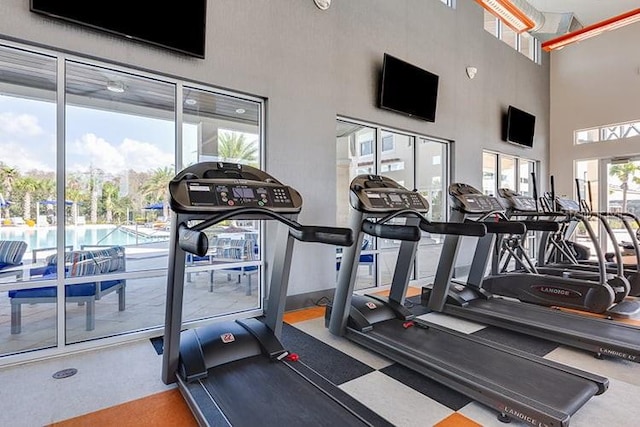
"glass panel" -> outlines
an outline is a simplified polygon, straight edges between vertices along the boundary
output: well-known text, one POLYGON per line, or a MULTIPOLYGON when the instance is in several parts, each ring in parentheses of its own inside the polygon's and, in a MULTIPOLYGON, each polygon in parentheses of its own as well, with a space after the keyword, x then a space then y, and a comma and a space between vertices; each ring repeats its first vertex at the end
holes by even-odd
POLYGON ((2 156, 0 163, 0 209, 2 225, 0 232, 0 325, 5 333, 5 338, 0 346, 0 355, 57 346, 57 318, 55 282, 50 280, 42 280, 42 275, 38 275, 36 259, 44 256, 57 246, 56 235, 51 216, 40 201, 48 199, 56 193, 56 112, 55 108, 56 90, 56 59, 6 47, 0 47, 0 149, 2 156), (34 304, 34 295, 47 295, 46 304, 34 304))
MULTIPOLYGON (((337 187, 336 192, 337 198, 336 202, 337 210, 336 225, 345 227, 349 226, 349 190, 351 181, 358 175, 365 173, 376 173, 373 152, 373 147, 370 154, 361 155, 362 142, 375 141, 376 135, 376 129, 362 125, 338 120, 336 130, 337 187)), ((365 235, 356 281, 355 289, 363 289, 377 286, 376 262, 378 257, 376 249, 376 239, 365 235)), ((339 268, 342 249, 337 247, 336 269, 339 268)))
POLYGON ((486 10, 484 10, 484 29, 489 32, 493 35, 497 37, 498 37, 498 19, 493 15, 486 10))
POLYGON ((499 188, 506 188, 516 190, 516 176, 515 159, 512 157, 500 156, 500 179, 499 188))
MULTIPOLYGON (((395 149, 391 152, 382 152, 380 162, 380 174, 388 177, 394 180, 400 184, 410 189, 414 189, 414 147, 415 137, 399 133, 383 130, 381 133, 381 139, 393 141, 395 149)), ((388 239, 378 239, 378 248, 380 251, 380 285, 386 285, 391 284, 400 245, 400 241, 388 239)), ((396 223, 404 224, 405 220, 403 219, 396 223)))
POLYGON ((521 159, 519 161, 519 185, 517 190, 520 194, 534 197, 533 190, 532 176, 531 174, 535 172, 535 162, 521 159))
POLYGON ((528 33, 524 32, 524 33, 519 34, 519 48, 520 52, 529 58, 529 59, 534 60, 535 56, 535 39, 528 33))
MULTIPOLYGON (((203 257, 187 255, 185 296, 183 320, 188 321, 259 308, 262 300, 261 272, 263 259, 260 242, 261 222, 257 220, 232 220, 224 221, 204 230, 209 239, 209 252, 203 257)), ((183 143, 182 147, 184 167, 197 162, 210 161, 221 161, 245 164, 260 168, 261 164, 260 138, 261 130, 261 104, 257 102, 193 88, 185 87, 183 93, 184 100, 183 115, 183 143)))
POLYGON ((506 43, 510 46, 515 49, 517 49, 517 33, 515 33, 512 29, 505 25, 501 23, 500 28, 500 39, 506 43))
POLYGON ((600 134, 599 129, 589 129, 587 130, 575 131, 575 144, 582 144, 594 142, 597 142, 601 139, 599 138, 600 134))
MULTIPOLYGON (((419 143, 417 147, 416 160, 417 181, 416 186, 418 190, 430 203, 430 209, 427 217, 433 221, 446 221, 447 215, 448 162, 447 145, 433 140, 419 138, 419 143)), ((444 238, 443 236, 423 232, 423 237, 420 242, 416 260, 418 279, 428 280, 433 279, 437 267, 444 238)))
MULTIPOLYGON (((582 160, 575 162, 575 178, 580 179, 580 198, 586 202, 591 208, 596 211, 600 209, 600 204, 598 199, 599 191, 599 160, 582 160)), ((591 254, 595 254, 595 248, 594 244, 589 237, 584 226, 579 225, 573 237, 576 242, 584 245, 590 248, 591 254)), ((595 232, 596 236, 600 236, 600 228, 597 221, 590 221, 591 226, 595 232)))
MULTIPOLYGON (((71 251, 58 255, 57 262, 65 262, 65 279, 67 290, 67 343, 75 342, 162 325, 164 316, 164 305, 150 302, 164 299, 169 241, 168 183, 175 174, 175 85, 98 67, 70 62, 66 66, 66 112, 65 243, 71 251), (126 280, 126 273, 137 270, 159 270, 163 272, 144 280, 126 280)), ((44 263, 50 266, 53 260, 44 263)))
POLYGON ((495 154, 484 152, 483 155, 483 193, 489 195, 496 195, 497 187, 497 155, 495 154))
MULTIPOLYGON (((630 161, 626 163, 614 164, 608 163, 607 168, 608 190, 607 211, 612 212, 625 212, 640 216, 640 161, 630 161)), ((621 220, 612 220, 608 221, 614 231, 619 245, 623 242, 631 242, 636 236, 630 236, 621 220)), ((630 255, 636 255, 623 247, 621 247, 623 254, 630 255)), ((614 250, 610 241, 607 248, 610 253, 614 250)), ((635 229, 638 225, 633 221, 629 221, 630 225, 635 229)), ((636 263, 635 256, 631 262, 636 263)))

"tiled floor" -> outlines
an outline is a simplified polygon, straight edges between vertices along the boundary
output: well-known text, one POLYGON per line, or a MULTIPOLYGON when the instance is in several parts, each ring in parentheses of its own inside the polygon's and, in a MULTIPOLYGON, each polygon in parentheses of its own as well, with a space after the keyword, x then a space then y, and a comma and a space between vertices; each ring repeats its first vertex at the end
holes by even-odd
MULTIPOLYGON (((0 370, 0 426, 22 427, 41 426, 96 411, 172 389, 160 381, 161 359, 147 339, 138 342, 86 353, 8 368, 0 370), (51 375, 58 370, 72 367, 78 369, 78 373, 70 378, 55 380, 51 375)), ((331 335, 324 326, 323 309, 316 308, 289 314, 286 319, 299 331, 310 335, 367 366, 366 373, 344 382, 336 381, 341 388, 399 427, 423 426, 502 426, 493 411, 449 389, 422 377, 418 377, 390 361, 341 338, 331 335)), ((640 364, 614 359, 599 360, 584 352, 545 342, 531 342, 546 358, 605 376, 610 379, 610 387, 604 394, 594 397, 571 418, 571 425, 575 427, 637 426, 640 415, 640 364)), ((426 314, 429 320, 466 333, 480 334, 488 338, 499 337, 502 331, 438 314, 426 314)), ((139 416, 133 424, 129 421, 125 424, 120 412, 100 411, 100 418, 79 418, 75 425, 149 425, 158 426, 158 422, 139 416)), ((161 425, 172 425, 170 420, 161 425)))

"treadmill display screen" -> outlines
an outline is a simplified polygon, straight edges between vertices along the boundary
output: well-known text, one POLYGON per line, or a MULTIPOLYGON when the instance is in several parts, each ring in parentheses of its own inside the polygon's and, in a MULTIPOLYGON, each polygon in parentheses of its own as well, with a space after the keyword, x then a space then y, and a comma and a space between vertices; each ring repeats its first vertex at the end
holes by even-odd
POLYGON ((288 187, 268 186, 237 185, 194 183, 189 183, 187 187, 190 205, 202 207, 206 206, 226 208, 243 206, 247 207, 293 207, 293 202, 288 187))
POLYGON ((233 193, 233 197, 236 198, 248 199, 250 200, 255 198, 254 192, 251 188, 233 187, 232 189, 233 193))

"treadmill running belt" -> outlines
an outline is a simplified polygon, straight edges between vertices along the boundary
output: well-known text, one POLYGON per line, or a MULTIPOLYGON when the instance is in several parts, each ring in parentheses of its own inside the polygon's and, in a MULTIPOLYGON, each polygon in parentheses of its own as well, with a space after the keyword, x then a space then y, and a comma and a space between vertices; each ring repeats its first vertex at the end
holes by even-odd
POLYGON ((570 415, 574 413, 592 397, 598 393, 598 387, 594 382, 565 372, 498 349, 483 343, 485 341, 453 331, 445 331, 432 327, 426 329, 418 327, 404 328, 401 321, 393 319, 375 324, 373 331, 363 334, 376 337, 383 343, 419 356, 421 360, 427 361, 426 366, 435 366, 434 372, 469 383, 482 384, 503 392, 523 402, 534 400, 548 407, 570 415))
MULTIPOLYGON (((299 425, 336 427, 337 426, 364 426, 369 425, 317 388, 311 385, 303 376, 298 374, 284 362, 273 362, 263 356, 259 355, 209 369, 208 378, 199 381, 220 407, 233 426, 281 425, 286 426, 299 425)), ((373 421, 373 425, 391 425, 381 418, 379 422, 373 421)), ((298 370, 298 362, 291 362, 291 366, 298 370)), ((300 370, 305 371, 304 364, 300 370)), ((190 389, 195 384, 189 384, 190 389)))
POLYGON ((612 321, 606 321, 576 314, 568 314, 561 311, 525 303, 498 298, 493 298, 489 300, 474 300, 466 307, 462 308, 447 304, 445 312, 452 310, 451 313, 463 313, 468 310, 493 317, 505 317, 515 319, 519 322, 535 328, 551 329, 556 332, 567 331, 573 335, 589 337, 596 337, 601 338, 603 342, 617 342, 626 343, 633 348, 638 348, 640 344, 640 328, 612 321))

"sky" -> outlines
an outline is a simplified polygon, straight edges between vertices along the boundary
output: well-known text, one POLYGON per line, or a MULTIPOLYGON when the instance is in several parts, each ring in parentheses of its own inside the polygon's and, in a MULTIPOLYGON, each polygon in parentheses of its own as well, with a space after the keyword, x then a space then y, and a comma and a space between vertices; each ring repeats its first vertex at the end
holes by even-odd
MULTIPOLYGON (((130 169, 140 172, 171 166, 175 163, 174 154, 175 129, 173 122, 98 110, 69 106, 67 110, 67 124, 66 169, 72 172, 87 172, 91 167, 101 169, 108 173, 115 175, 130 169)), ((45 171, 56 171, 55 139, 56 135, 55 103, 31 100, 0 95, 0 160, 24 173, 34 169, 45 171)))

